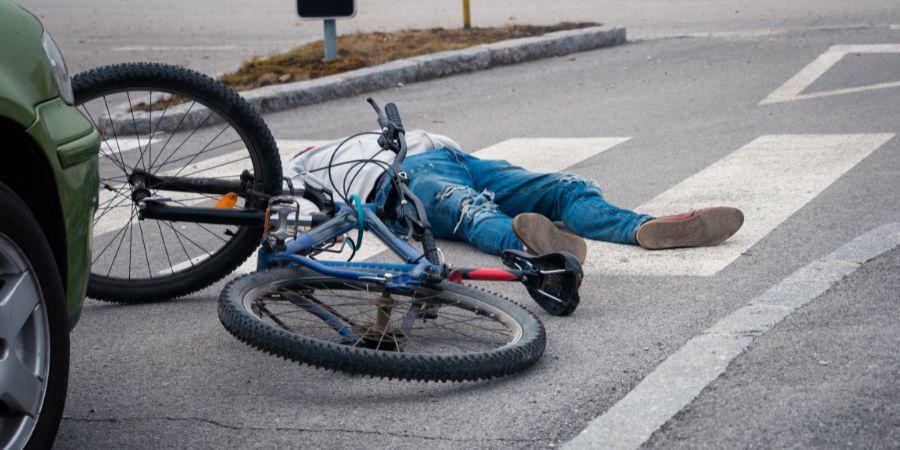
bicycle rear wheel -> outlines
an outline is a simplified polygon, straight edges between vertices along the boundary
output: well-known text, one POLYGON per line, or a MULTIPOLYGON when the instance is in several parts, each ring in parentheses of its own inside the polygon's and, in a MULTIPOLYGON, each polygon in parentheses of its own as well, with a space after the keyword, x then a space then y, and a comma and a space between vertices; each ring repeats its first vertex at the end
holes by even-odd
MULTIPOLYGON (((185 68, 161 64, 139 63, 106 66, 75 75, 73 85, 77 107, 101 132, 99 207, 93 223, 93 256, 88 295, 96 299, 125 303, 138 303, 179 297, 208 286, 231 272, 253 252, 261 238, 262 226, 232 226, 138 219, 138 203, 132 198, 134 174, 240 181, 243 172, 252 176, 251 190, 271 195, 281 193, 281 164, 277 148, 270 131, 251 105, 229 88, 207 76, 185 68)), ((172 206, 213 207, 222 195, 152 190, 150 195, 169 198, 172 206)), ((264 209, 266 205, 244 198, 236 208, 264 209)))
POLYGON ((219 317, 226 329, 239 339, 257 348, 294 361, 345 372, 380 377, 433 381, 457 381, 486 379, 513 374, 530 367, 541 357, 545 347, 545 332, 542 324, 529 311, 497 295, 460 284, 444 283, 441 289, 418 287, 392 291, 386 296, 382 286, 374 281, 351 281, 325 276, 303 268, 283 268, 249 274, 231 281, 222 292, 219 301, 219 317))

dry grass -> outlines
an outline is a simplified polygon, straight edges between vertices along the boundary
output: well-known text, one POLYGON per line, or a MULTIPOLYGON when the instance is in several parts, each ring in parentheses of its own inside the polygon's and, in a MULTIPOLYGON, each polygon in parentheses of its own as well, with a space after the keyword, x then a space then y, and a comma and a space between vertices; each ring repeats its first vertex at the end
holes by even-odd
MULTIPOLYGON (((389 32, 355 33, 338 37, 338 58, 328 62, 324 62, 324 43, 319 41, 299 46, 283 53, 259 57, 243 63, 237 71, 220 76, 218 80, 238 91, 242 91, 264 86, 318 78, 415 56, 443 51, 461 49, 483 44, 518 38, 537 36, 552 32, 590 27, 599 24, 590 22, 565 22, 550 26, 516 25, 488 28, 408 30, 389 32)), ((132 107, 136 111, 159 110, 185 101, 177 97, 170 102, 161 100, 149 105, 143 103, 132 107)))
POLYGON ((550 32, 595 26, 596 23, 566 23, 548 26, 514 25, 494 28, 448 29, 407 30, 394 32, 355 33, 338 37, 338 58, 328 62, 323 62, 324 46, 322 40, 296 47, 287 52, 253 59, 244 63, 237 71, 223 75, 219 80, 239 91, 267 85, 312 79, 385 63, 395 60, 436 52, 460 49, 510 39, 537 36, 550 32))

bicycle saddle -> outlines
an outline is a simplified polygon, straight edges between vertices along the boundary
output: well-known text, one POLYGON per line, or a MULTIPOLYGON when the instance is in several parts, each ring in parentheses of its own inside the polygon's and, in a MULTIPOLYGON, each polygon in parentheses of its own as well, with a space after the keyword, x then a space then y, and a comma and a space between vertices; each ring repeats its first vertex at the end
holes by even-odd
POLYGON ((556 252, 535 256, 519 250, 506 250, 500 255, 505 266, 523 271, 522 281, 532 298, 549 314, 557 316, 565 316, 571 314, 577 307, 580 301, 580 297, 578 292, 583 276, 582 267, 575 256, 567 252, 556 252))

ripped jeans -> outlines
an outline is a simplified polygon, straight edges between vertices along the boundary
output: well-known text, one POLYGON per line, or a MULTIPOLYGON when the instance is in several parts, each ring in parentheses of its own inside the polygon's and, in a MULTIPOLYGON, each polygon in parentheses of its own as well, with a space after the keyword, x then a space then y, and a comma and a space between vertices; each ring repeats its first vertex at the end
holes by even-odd
MULTIPOLYGON (((454 149, 445 148, 411 156, 403 162, 403 168, 410 177, 409 187, 423 203, 435 237, 465 241, 485 252, 496 255, 507 249, 523 249, 523 245, 512 231, 512 217, 525 212, 539 213, 554 221, 562 221, 569 229, 586 238, 634 245, 637 227, 653 217, 615 207, 604 200, 600 189, 594 182, 578 176, 559 173, 546 174, 531 172, 501 160, 483 160, 454 149)), ((377 192, 375 202, 384 205, 389 188, 388 183, 384 183, 377 192)))

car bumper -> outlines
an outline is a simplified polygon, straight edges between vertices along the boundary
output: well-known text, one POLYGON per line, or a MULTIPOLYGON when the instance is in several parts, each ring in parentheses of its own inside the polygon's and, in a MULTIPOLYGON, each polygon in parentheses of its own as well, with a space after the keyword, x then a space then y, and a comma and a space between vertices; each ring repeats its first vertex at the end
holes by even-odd
POLYGON ((88 120, 76 109, 66 104, 57 98, 36 106, 37 119, 26 131, 43 148, 56 182, 66 240, 65 264, 66 272, 63 276, 66 283, 67 306, 71 327, 77 322, 86 292, 90 272, 93 216, 98 204, 98 159, 100 135, 88 120))

